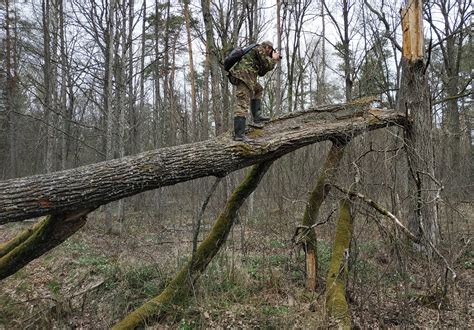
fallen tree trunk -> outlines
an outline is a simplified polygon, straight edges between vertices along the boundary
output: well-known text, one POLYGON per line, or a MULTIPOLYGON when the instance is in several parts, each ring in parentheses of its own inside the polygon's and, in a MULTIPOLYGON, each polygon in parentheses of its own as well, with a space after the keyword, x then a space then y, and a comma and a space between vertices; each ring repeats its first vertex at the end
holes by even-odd
POLYGON ((69 170, 11 180, 0 182, 0 224, 27 219, 53 213, 59 213, 94 208, 125 197, 149 190, 207 176, 222 176, 228 173, 263 161, 275 159, 283 155, 310 144, 326 140, 332 140, 355 136, 363 132, 393 125, 405 125, 405 116, 401 113, 371 109, 370 103, 359 102, 322 107, 308 111, 293 113, 270 122, 262 129, 253 129, 248 134, 255 139, 255 143, 249 144, 233 141, 229 135, 206 141, 155 150, 132 156, 89 165, 69 170))

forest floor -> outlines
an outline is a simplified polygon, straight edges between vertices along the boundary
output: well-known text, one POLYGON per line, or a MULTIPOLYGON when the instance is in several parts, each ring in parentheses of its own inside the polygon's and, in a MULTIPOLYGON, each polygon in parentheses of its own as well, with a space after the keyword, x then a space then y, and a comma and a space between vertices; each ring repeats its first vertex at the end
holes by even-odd
MULTIPOLYGON (((86 226, 64 243, 0 283, 0 328, 108 328, 126 314, 150 298, 158 295, 190 254, 192 225, 183 219, 178 223, 154 222, 150 215, 132 214, 128 219, 121 234, 107 234, 100 213, 92 214, 86 226)), ((188 307, 176 309, 159 323, 158 327, 186 329, 195 328, 307 328, 326 327, 332 324, 324 315, 324 279, 330 256, 331 233, 334 227, 330 224, 320 232, 318 251, 320 266, 320 286, 316 292, 308 292, 304 287, 304 253, 290 242, 294 229, 285 220, 271 226, 263 221, 248 219, 235 225, 226 245, 211 263, 199 282, 188 307)), ((446 270, 442 261, 435 257, 429 258, 384 235, 375 225, 359 219, 355 231, 350 263, 351 271, 347 285, 353 325, 357 327, 437 327, 474 328, 474 249, 470 237, 474 220, 472 216, 455 231, 447 228, 451 244, 441 246, 440 251, 445 252, 458 277, 453 281, 449 272, 447 279, 447 292, 443 294, 446 270)), ((0 226, 0 243, 5 241, 21 230, 30 226, 31 221, 0 226)))

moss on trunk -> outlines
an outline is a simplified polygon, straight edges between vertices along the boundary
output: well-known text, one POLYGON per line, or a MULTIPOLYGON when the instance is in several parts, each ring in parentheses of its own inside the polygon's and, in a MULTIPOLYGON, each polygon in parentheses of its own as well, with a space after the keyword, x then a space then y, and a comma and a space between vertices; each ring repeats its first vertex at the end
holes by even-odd
POLYGON ((13 249, 17 247, 24 242, 42 227, 44 226, 45 222, 49 222, 48 217, 44 217, 39 221, 29 228, 23 231, 19 234, 7 242, 6 243, 0 244, 0 258, 4 257, 6 255, 12 251, 13 249))
POLYGON ((226 240, 237 214, 237 212, 248 196, 255 190, 263 176, 271 165, 272 161, 266 161, 254 166, 248 175, 234 191, 229 198, 223 211, 219 216, 210 232, 208 236, 199 246, 195 254, 178 273, 175 277, 160 295, 148 301, 134 311, 125 316, 121 321, 114 326, 114 329, 133 329, 162 318, 170 307, 174 305, 181 305, 185 303, 193 286, 196 281, 204 271, 209 263, 217 253, 226 240))
POLYGON ((346 141, 343 142, 335 140, 333 143, 323 167, 320 173, 314 189, 311 193, 303 216, 302 225, 304 229, 302 242, 304 244, 306 256, 306 288, 314 291, 317 287, 317 262, 317 238, 314 226, 318 217, 319 210, 329 191, 329 187, 328 182, 331 181, 343 156, 346 141))
POLYGON ((24 231, 0 247, 0 280, 5 278, 13 274, 33 260, 60 244, 82 227, 86 221, 86 215, 91 211, 89 210, 79 212, 49 215, 28 229, 24 231))
POLYGON ((339 327, 350 329, 351 323, 349 308, 345 295, 345 285, 347 280, 348 270, 347 260, 350 253, 348 253, 353 229, 353 223, 350 208, 350 201, 347 199, 343 199, 340 204, 340 212, 336 227, 336 230, 329 269, 327 277, 326 292, 326 311, 329 317, 333 318, 337 322, 339 327))

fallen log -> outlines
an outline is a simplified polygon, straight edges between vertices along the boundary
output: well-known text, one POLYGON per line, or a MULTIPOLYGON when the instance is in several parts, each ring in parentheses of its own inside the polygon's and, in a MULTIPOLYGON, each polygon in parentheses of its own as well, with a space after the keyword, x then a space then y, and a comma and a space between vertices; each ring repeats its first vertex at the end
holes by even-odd
POLYGON ((272 160, 305 146, 321 141, 351 138, 364 132, 394 125, 404 125, 406 116, 393 111, 383 111, 371 108, 371 102, 358 102, 320 107, 302 112, 296 112, 274 120, 261 129, 251 129, 247 134, 256 140, 251 144, 233 141, 229 134, 210 140, 140 153, 136 155, 89 165, 73 169, 0 182, 0 224, 17 221, 49 214, 96 208, 101 205, 142 192, 207 176, 223 176, 228 173, 268 160, 272 160))

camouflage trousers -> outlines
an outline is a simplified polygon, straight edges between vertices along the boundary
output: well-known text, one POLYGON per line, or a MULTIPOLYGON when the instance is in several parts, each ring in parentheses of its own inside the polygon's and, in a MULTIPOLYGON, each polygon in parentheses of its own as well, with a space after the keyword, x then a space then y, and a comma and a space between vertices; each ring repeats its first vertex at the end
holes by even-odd
POLYGON ((236 104, 234 112, 234 117, 246 117, 248 113, 248 110, 250 106, 250 99, 261 99, 263 88, 257 81, 245 82, 239 79, 236 85, 236 104))

